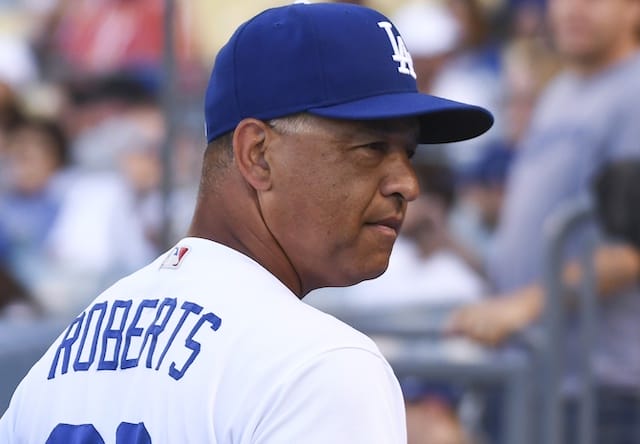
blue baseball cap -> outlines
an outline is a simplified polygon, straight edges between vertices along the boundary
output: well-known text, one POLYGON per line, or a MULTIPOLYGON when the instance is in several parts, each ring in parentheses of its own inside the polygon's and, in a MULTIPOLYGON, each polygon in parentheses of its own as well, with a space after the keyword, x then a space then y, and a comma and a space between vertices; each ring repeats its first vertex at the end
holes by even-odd
POLYGON ((234 129, 241 120, 249 117, 266 120, 304 112, 323 117, 345 120, 375 120, 417 116, 420 122, 419 143, 443 143, 470 139, 487 131, 493 123, 493 116, 485 109, 418 92, 412 60, 398 31, 388 18, 375 10, 351 4, 333 3, 295 4, 266 10, 240 26, 217 55, 205 96, 206 137, 209 142, 234 129))

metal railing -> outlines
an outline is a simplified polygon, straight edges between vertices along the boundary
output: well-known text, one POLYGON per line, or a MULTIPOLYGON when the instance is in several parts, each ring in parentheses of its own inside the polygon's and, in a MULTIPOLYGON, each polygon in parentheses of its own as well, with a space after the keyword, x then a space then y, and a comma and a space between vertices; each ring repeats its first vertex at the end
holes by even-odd
POLYGON ((500 417, 500 442, 512 444, 533 444, 531 429, 535 426, 535 417, 531 415, 532 397, 532 354, 525 348, 508 346, 494 349, 485 348, 465 339, 448 337, 443 334, 445 323, 454 306, 425 306, 415 305, 407 307, 376 309, 367 309, 343 307, 331 307, 328 311, 340 319, 374 339, 400 379, 407 377, 430 381, 452 383, 470 388, 489 389, 500 389, 504 395, 500 417))
MULTIPOLYGON (((545 224, 545 283, 546 300, 543 323, 543 339, 539 352, 542 374, 541 389, 541 425, 542 441, 546 444, 563 444, 565 414, 563 410, 563 397, 562 384, 565 366, 564 358, 565 354, 563 337, 566 331, 567 290, 563 282, 563 272, 565 260, 564 249, 571 236, 576 232, 594 222, 594 213, 587 198, 571 202, 549 218, 545 224)), ((580 332, 579 366, 582 370, 581 381, 581 390, 578 396, 579 406, 578 429, 577 435, 581 444, 593 444, 595 435, 594 403, 594 387, 590 361, 591 349, 595 336, 596 298, 595 294, 596 284, 595 272, 592 259, 595 248, 595 237, 586 232, 582 240, 580 259, 582 271, 582 281, 576 298, 580 332)))

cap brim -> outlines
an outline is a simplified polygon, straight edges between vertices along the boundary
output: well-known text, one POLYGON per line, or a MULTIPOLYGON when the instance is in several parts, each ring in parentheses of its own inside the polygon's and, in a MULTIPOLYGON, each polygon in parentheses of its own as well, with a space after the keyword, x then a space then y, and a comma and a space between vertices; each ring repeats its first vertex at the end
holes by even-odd
POLYGON ((369 120, 398 118, 415 116, 419 118, 420 124, 420 134, 418 142, 426 144, 455 142, 470 139, 478 136, 490 129, 494 121, 492 114, 484 108, 420 93, 407 92, 379 95, 340 104, 309 109, 308 112, 322 117, 350 120, 369 120))

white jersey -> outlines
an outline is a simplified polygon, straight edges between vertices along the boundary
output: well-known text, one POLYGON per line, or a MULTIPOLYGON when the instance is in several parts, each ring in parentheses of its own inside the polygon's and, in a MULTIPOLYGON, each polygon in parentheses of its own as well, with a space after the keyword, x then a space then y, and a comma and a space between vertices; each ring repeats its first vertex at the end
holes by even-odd
POLYGON ((253 260, 225 246, 199 238, 185 238, 167 254, 108 289, 71 323, 20 384, 7 411, 0 421, 0 442, 18 444, 61 444, 84 438, 77 442, 128 444, 193 443, 245 444, 252 443, 334 443, 406 443, 404 408, 400 387, 391 368, 370 339, 343 323, 301 302, 282 283, 253 260))

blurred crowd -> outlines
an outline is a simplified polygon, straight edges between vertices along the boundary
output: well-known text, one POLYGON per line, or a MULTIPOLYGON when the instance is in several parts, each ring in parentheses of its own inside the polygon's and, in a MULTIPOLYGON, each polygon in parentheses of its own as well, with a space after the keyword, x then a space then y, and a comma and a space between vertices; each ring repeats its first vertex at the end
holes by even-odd
MULTIPOLYGON (((103 287, 150 260, 185 232, 192 208, 203 138, 201 131, 201 96, 212 61, 200 33, 191 25, 198 8, 185 2, 175 2, 173 57, 175 62, 173 78, 165 71, 163 0, 103 0, 97 1, 20 0, 0 2, 0 264, 4 278, 0 304, 15 316, 36 311, 52 314, 71 314, 103 287), (163 176, 166 160, 163 154, 168 124, 166 107, 169 81, 175 93, 171 100, 171 123, 178 129, 171 150, 171 170, 163 176)), ((514 146, 523 131, 534 99, 557 65, 544 31, 543 4, 536 0, 500 4, 466 0, 385 3, 412 53, 422 91, 489 107, 496 116, 496 126, 483 138, 451 148, 444 157, 433 146, 435 164, 452 169, 451 192, 446 224, 451 226, 466 257, 479 270, 500 206, 502 187, 514 146)), ((220 6, 220 14, 232 7, 220 6)))
POLYGON ((203 59, 194 48, 196 38, 186 33, 181 7, 175 8, 173 57, 175 85, 172 104, 174 133, 171 149, 171 169, 164 175, 163 151, 169 126, 163 106, 170 79, 165 67, 163 0, 115 1, 30 1, 0 2, 0 274, 0 307, 10 316, 56 315, 65 317, 77 311, 105 287, 156 257, 171 239, 176 238, 186 231, 192 209, 203 139, 199 114, 200 94, 212 61, 203 59), (171 177, 169 186, 162 185, 166 177, 171 177))
MULTIPOLYGON (((175 1, 173 78, 165 62, 163 0, 0 0, 0 317, 70 316, 114 281, 152 260, 186 232, 195 200, 200 157, 203 147, 201 97, 213 61, 207 34, 219 33, 219 27, 195 27, 200 2, 175 1), (175 129, 168 148, 165 141, 170 127, 175 129)), ((456 316, 452 330, 494 346, 535 319, 541 304, 532 286, 540 276, 541 224, 563 202, 590 191, 594 179, 610 162, 640 157, 640 141, 626 120, 638 110, 621 104, 626 90, 639 93, 640 63, 628 61, 638 58, 638 0, 614 0, 637 25, 629 54, 605 69, 627 62, 624 74, 609 72, 589 84, 590 73, 549 86, 562 75, 569 61, 557 42, 578 51, 595 17, 606 16, 600 6, 584 0, 558 0, 554 20, 550 20, 546 0, 399 0, 384 2, 384 9, 399 29, 412 56, 420 91, 486 107, 495 115, 495 125, 488 133, 471 141, 419 149, 415 161, 423 195, 412 205, 386 275, 348 291, 351 304, 455 303, 472 307, 456 316), (544 120, 549 113, 567 130, 562 136, 544 120), (487 307, 480 302, 497 293, 513 295, 487 307), (558 140, 584 141, 584 145, 567 151, 558 140), (601 82, 613 98, 597 92, 601 82), (542 151, 545 147, 559 150, 551 157, 542 151), (571 102, 571 96, 594 99, 571 102), (587 18, 573 12, 586 11, 587 18), (578 116, 581 126, 570 120, 578 116)), ((628 338, 637 332, 629 323, 640 325, 639 292, 627 289, 630 297, 606 310, 627 312, 627 319, 614 314, 608 322, 628 338)), ((618 263, 630 275, 610 293, 637 281, 637 259, 632 248, 618 263)), ((238 16, 244 2, 214 3, 212 23, 224 22, 225 10, 238 16)), ((455 416, 428 403, 420 407, 439 418, 437 424, 455 423, 455 416)), ((601 355, 602 375, 612 374, 617 385, 630 384, 628 376, 605 368, 613 362, 601 355)), ((464 443, 463 431, 445 426, 440 442, 464 443)), ((628 185, 607 185, 606 189, 639 190, 634 174, 627 174, 628 185)), ((600 262, 617 264, 619 251, 606 251, 600 262)), ((631 372, 640 371, 640 352, 627 364, 631 372)), ((610 210, 606 226, 621 225, 610 210)), ((247 5, 243 20, 256 12, 247 5)), ((569 281, 579 271, 568 269, 569 281)), ((379 8, 377 2, 356 2, 379 8)), ((625 203, 612 211, 624 211, 625 203)))

